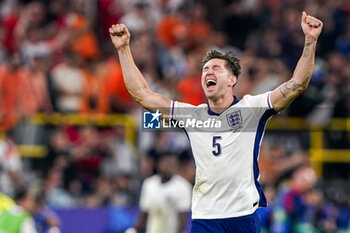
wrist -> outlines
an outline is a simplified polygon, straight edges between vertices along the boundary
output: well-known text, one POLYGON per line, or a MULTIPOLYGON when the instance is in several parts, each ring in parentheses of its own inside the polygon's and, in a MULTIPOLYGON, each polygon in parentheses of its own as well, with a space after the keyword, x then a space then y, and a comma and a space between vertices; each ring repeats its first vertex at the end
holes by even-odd
POLYGON ((128 51, 129 49, 129 45, 126 45, 122 46, 118 48, 117 49, 118 54, 119 53, 123 53, 128 51))
POLYGON ((313 43, 317 41, 317 39, 313 37, 309 36, 305 36, 305 43, 313 43))

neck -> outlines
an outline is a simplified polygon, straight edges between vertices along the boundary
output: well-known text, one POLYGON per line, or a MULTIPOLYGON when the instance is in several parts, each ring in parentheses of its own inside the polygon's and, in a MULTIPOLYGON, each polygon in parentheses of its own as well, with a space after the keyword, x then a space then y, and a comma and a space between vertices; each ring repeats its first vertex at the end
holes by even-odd
POLYGON ((161 175, 161 183, 165 183, 169 181, 172 177, 171 175, 161 175))
POLYGON ((229 96, 227 96, 216 99, 217 100, 208 99, 208 103, 212 112, 220 114, 221 113, 227 109, 233 102, 234 101, 234 97, 231 95, 229 96))

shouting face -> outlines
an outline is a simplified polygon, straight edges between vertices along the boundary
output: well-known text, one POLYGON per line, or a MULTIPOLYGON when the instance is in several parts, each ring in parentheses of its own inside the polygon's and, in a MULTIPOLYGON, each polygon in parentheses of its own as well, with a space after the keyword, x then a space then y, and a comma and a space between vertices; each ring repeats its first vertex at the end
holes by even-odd
POLYGON ((202 87, 207 98, 214 101, 219 98, 223 97, 227 95, 233 95, 233 85, 237 82, 237 78, 226 68, 226 60, 215 58, 210 60, 203 66, 202 73, 202 77, 201 81, 202 83, 202 87))

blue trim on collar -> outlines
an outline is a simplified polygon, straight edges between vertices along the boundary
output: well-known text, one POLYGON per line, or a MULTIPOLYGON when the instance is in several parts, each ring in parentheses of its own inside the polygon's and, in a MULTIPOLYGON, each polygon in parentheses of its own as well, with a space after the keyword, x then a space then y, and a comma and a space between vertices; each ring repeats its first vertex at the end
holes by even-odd
MULTIPOLYGON (((221 114, 213 112, 210 108, 210 106, 208 103, 208 114, 211 115, 218 116, 222 114, 220 113, 221 114)), ((239 100, 236 96, 232 96, 234 97, 234 99, 232 103, 228 108, 234 105, 239 102, 239 100)))

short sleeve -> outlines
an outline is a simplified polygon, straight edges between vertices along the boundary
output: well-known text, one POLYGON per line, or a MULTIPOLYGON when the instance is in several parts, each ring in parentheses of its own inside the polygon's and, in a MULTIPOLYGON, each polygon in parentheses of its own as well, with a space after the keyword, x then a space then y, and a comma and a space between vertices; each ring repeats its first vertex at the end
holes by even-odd
POLYGON ((140 209, 145 212, 148 212, 151 206, 150 201, 150 197, 148 189, 148 184, 147 180, 145 180, 142 186, 140 196, 140 209))
POLYGON ((259 117, 264 114, 267 110, 271 110, 270 112, 276 113, 271 103, 270 96, 271 92, 267 92, 265 93, 253 96, 249 95, 247 95, 243 98, 245 98, 247 102, 247 104, 258 117, 259 117))
POLYGON ((171 101, 170 118, 170 120, 178 121, 179 120, 183 120, 189 117, 193 111, 195 107, 194 105, 189 104, 181 102, 175 101, 171 101))
POLYGON ((192 187, 190 183, 185 180, 179 180, 182 181, 182 184, 177 185, 177 211, 180 212, 187 212, 191 209, 192 191, 192 187))

